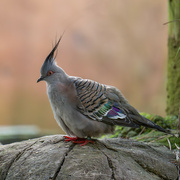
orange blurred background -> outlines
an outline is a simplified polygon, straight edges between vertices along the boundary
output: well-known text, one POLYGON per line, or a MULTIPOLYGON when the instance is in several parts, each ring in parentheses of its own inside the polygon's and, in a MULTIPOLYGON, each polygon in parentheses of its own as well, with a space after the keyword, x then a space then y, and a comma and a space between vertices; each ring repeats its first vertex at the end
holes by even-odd
POLYGON ((53 45, 68 26, 58 49, 57 62, 69 75, 78 76, 98 81, 98 82, 115 86, 121 90, 130 103, 140 111, 157 114, 164 116, 166 103, 166 71, 167 49, 168 27, 163 25, 168 19, 168 14, 167 1, 161 0, 156 1, 148 0, 138 0, 134 1, 130 0, 116 0, 112 1, 106 0, 78 0, 74 1, 52 0, 30 0, 26 1, 22 0, 1 0, 0 3, 0 125, 36 125, 41 129, 52 130, 56 132, 62 133, 55 120, 46 94, 46 87, 45 82, 37 84, 36 82, 40 75, 40 67, 51 50, 53 45))

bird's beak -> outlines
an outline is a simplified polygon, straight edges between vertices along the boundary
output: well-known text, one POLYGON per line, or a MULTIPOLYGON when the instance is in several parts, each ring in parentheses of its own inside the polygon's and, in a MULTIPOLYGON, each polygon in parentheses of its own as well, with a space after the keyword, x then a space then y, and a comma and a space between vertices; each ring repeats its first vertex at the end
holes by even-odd
POLYGON ((44 77, 41 76, 37 81, 37 83, 45 79, 44 78, 44 77))

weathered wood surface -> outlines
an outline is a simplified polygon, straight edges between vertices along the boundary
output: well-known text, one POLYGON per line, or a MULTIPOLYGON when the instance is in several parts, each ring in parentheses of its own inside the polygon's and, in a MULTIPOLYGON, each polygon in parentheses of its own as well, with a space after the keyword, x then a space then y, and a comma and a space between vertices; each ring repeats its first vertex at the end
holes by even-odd
POLYGON ((99 180, 143 180, 177 179, 178 173, 176 166, 172 163, 175 159, 175 155, 165 147, 148 145, 143 143, 125 139, 105 139, 96 141, 95 144, 88 144, 82 147, 77 144, 76 145, 69 142, 64 142, 64 137, 60 135, 54 135, 6 145, 0 145, 0 180, 46 180, 50 179, 63 180, 84 180, 88 179, 99 180))

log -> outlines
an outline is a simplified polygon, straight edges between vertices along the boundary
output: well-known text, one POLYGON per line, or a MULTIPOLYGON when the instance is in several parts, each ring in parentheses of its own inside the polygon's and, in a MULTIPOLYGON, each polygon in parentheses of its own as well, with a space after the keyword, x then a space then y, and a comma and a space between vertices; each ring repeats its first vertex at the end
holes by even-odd
POLYGON ((88 144, 84 146, 70 142, 64 142, 64 137, 61 135, 52 135, 11 144, 7 145, 0 145, 0 180, 49 180, 47 179, 56 180, 83 180, 87 179, 100 180, 156 180, 165 179, 174 180, 178 178, 178 171, 174 163, 176 157, 169 149, 163 146, 155 145, 149 145, 144 143, 131 140, 118 138, 110 139, 96 140, 94 144, 88 144))

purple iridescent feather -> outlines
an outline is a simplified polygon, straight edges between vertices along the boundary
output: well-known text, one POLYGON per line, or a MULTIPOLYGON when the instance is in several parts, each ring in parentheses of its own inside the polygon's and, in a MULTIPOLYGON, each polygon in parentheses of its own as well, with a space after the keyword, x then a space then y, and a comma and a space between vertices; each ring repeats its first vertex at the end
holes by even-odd
POLYGON ((127 116, 126 115, 122 113, 120 109, 114 106, 113 106, 111 110, 108 112, 107 117, 111 119, 119 119, 117 118, 123 119, 127 116))

